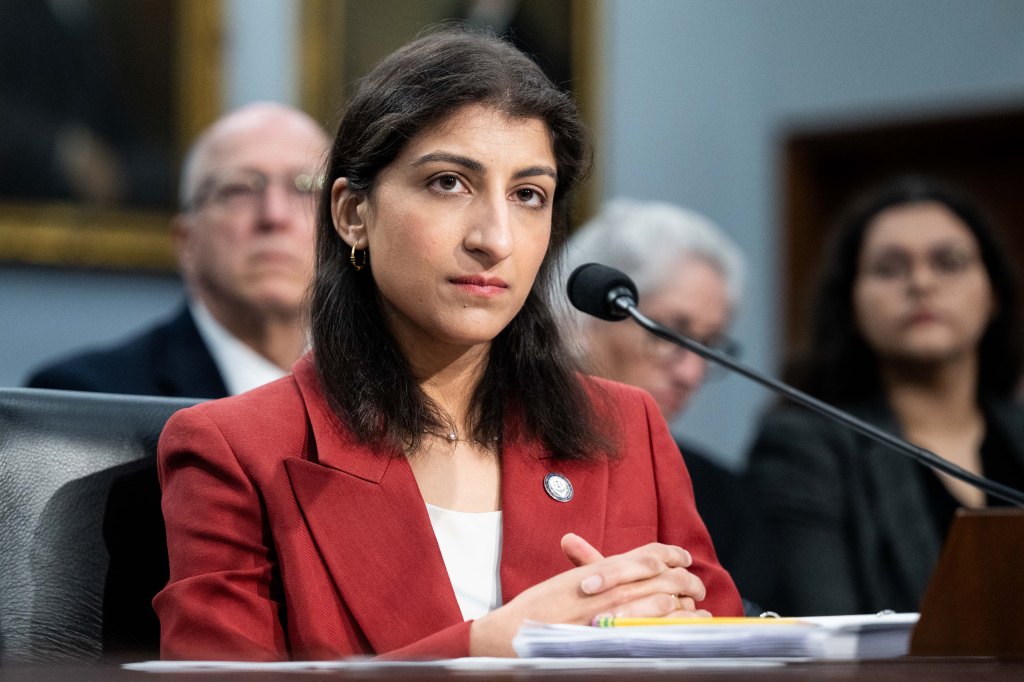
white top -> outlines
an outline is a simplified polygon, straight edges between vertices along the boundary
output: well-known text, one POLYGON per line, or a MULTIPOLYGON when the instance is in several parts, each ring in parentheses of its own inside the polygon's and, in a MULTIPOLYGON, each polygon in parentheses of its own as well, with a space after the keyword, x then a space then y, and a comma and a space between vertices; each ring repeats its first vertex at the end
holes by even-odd
POLYGON ((501 605, 500 561, 502 538, 502 511, 472 513, 455 511, 428 504, 426 508, 464 620, 476 619, 501 605))
POLYGON ((212 356, 230 395, 236 395, 282 377, 288 373, 246 345, 215 320, 206 307, 198 300, 189 300, 189 308, 201 336, 212 356))

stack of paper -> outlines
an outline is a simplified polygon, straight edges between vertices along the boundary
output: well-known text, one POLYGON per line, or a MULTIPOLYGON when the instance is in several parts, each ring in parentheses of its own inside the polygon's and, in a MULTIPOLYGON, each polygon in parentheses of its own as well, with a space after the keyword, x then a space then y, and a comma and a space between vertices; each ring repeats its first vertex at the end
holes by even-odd
POLYGON ((886 658, 904 655, 908 652, 911 631, 918 618, 916 613, 899 614, 813 617, 796 619, 698 619, 682 624, 633 625, 604 627, 527 623, 522 626, 513 641, 515 652, 522 657, 788 657, 834 659, 886 658))

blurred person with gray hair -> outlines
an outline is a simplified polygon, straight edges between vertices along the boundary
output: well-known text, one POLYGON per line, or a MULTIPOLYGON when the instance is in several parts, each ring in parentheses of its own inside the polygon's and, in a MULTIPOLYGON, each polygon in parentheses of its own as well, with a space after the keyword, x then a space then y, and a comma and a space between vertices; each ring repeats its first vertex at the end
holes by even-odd
POLYGON ((307 347, 305 294, 312 278, 315 202, 319 192, 317 177, 328 146, 328 137, 316 121, 290 105, 258 101, 224 114, 196 139, 182 167, 179 212, 174 216, 171 228, 187 299, 170 317, 112 346, 83 350, 37 370, 28 380, 29 387, 174 397, 219 398, 240 393, 285 375, 307 347))
MULTIPOLYGON (((608 201, 595 216, 575 233, 567 245, 562 283, 577 266, 594 261, 621 270, 637 284, 641 311, 651 318, 707 346, 735 354, 737 346, 724 334, 740 301, 744 271, 743 257, 732 239, 704 215, 669 203, 618 198, 608 201)), ((708 375, 708 364, 702 357, 654 336, 629 321, 616 323, 602 320, 571 309, 567 302, 561 312, 563 332, 587 369, 595 375, 635 385, 651 393, 669 423, 681 414, 708 375)), ((677 439, 693 484, 698 509, 709 531, 722 564, 730 570, 736 565, 749 518, 739 476, 715 462, 714 458, 677 439)), ((564 292, 556 300, 566 301, 564 292)))
MULTIPOLYGON (((196 139, 182 167, 179 211, 172 220, 171 230, 186 291, 185 299, 170 316, 108 347, 87 349, 43 367, 29 378, 28 387, 169 397, 220 398, 241 393, 286 375, 308 345, 306 293, 313 275, 315 202, 321 189, 318 178, 329 141, 321 126, 308 115, 288 105, 256 101, 224 114, 196 139)), ((159 624, 150 602, 169 579, 166 536, 160 505, 160 489, 154 461, 118 476, 110 486, 103 529, 109 560, 103 608, 103 656, 133 660, 159 653, 159 624)))

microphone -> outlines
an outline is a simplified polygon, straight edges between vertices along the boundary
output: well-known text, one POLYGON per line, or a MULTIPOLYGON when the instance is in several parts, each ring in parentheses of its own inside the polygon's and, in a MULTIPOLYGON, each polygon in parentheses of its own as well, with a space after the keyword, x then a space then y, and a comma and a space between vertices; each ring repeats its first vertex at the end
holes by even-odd
POLYGON ((898 451, 935 470, 948 474, 1006 502, 1024 507, 1024 493, 1013 488, 974 474, 924 448, 917 446, 780 381, 756 371, 722 352, 709 348, 646 317, 637 308, 639 298, 635 285, 628 276, 615 268, 595 263, 588 263, 577 267, 568 280, 568 295, 572 305, 583 312, 605 320, 616 321, 630 317, 646 330, 657 336, 728 368, 788 399, 898 451))
POLYGON ((583 312, 607 321, 615 321, 628 318, 628 304, 637 305, 638 293, 635 285, 629 277, 617 269, 597 263, 590 263, 576 268, 570 276, 567 285, 570 299, 573 305, 583 312))

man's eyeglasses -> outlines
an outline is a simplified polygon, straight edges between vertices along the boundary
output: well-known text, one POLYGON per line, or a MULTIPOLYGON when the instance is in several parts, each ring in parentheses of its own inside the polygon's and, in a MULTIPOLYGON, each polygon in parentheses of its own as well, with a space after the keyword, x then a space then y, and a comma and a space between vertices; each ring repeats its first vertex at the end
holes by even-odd
POLYGON ((268 188, 276 182, 283 190, 292 209, 312 212, 316 196, 322 185, 322 179, 312 173, 285 174, 270 176, 260 171, 252 170, 236 170, 208 178, 200 185, 190 206, 190 210, 197 210, 205 206, 215 206, 233 210, 254 210, 262 207, 265 201, 268 188))

